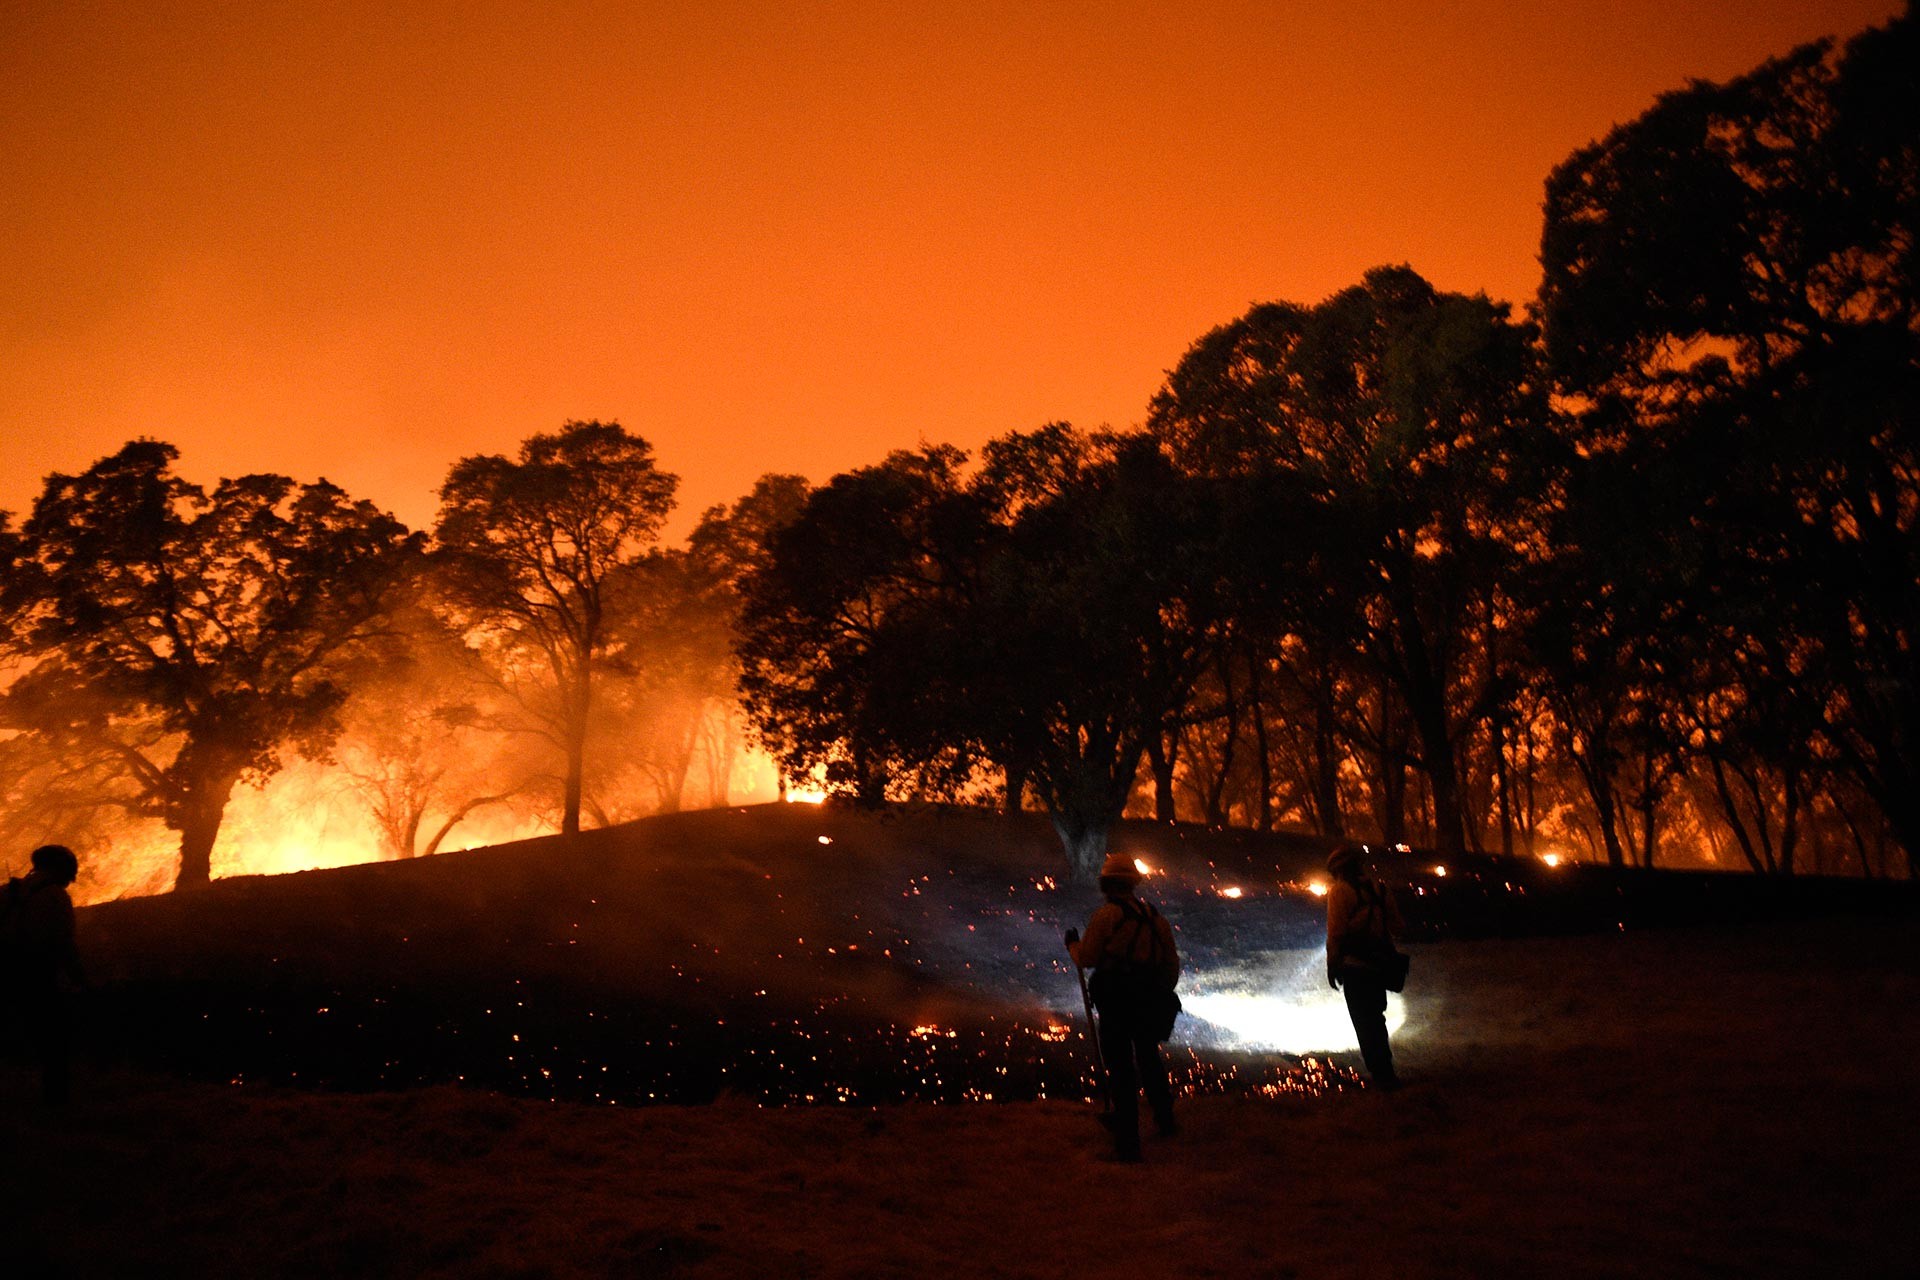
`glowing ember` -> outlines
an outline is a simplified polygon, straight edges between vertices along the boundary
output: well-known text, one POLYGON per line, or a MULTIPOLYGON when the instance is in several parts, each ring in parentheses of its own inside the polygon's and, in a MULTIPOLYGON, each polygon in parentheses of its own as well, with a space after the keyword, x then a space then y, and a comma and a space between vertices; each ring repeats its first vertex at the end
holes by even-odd
POLYGON ((1437 877, 1445 877, 1448 873, 1447 867, 1443 865, 1435 865, 1432 869, 1432 873, 1437 877))
POLYGON ((1142 859, 1134 858, 1134 865, 1139 874, 1143 876, 1151 876, 1155 874, 1154 870, 1142 859))
POLYGON ((1559 853, 1545 853, 1541 859, 1544 864, 1549 867, 1556 867, 1562 864, 1563 858, 1559 853))
POLYGON ((822 835, 817 838, 820 845, 831 845, 833 842, 833 837, 822 835))
POLYGON ((826 791, 814 789, 792 788, 787 791, 785 798, 788 803, 795 803, 819 805, 824 803, 828 797, 826 791))
POLYGON ((1219 889, 1219 896, 1229 899, 1240 899, 1243 895, 1243 890, 1238 886, 1227 886, 1219 889))
POLYGON ((1309 881, 1306 887, 1309 892, 1317 897, 1325 897, 1329 891, 1329 886, 1320 880, 1309 881))
POLYGON ((924 1039, 941 1038, 958 1039, 958 1032, 930 1024, 922 1024, 914 1026, 910 1033, 914 1037, 924 1039))

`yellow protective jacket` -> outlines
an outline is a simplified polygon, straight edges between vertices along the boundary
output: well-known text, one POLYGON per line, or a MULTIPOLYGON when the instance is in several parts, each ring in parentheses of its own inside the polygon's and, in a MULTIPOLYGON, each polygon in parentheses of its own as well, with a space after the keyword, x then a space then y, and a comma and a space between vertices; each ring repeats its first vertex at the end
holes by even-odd
POLYGON ((1180 975, 1180 961, 1172 929, 1166 918, 1144 902, 1130 895, 1123 899, 1110 899, 1095 910, 1082 939, 1070 948, 1075 963, 1098 972, 1104 969, 1142 973, 1157 967, 1156 977, 1170 990, 1180 975))
POLYGON ((1393 935, 1404 926, 1390 894, 1375 882, 1364 879, 1358 884, 1341 877, 1335 880, 1327 896, 1327 955, 1329 976, 1339 976, 1343 967, 1373 968, 1378 966, 1380 956, 1393 950, 1393 935))

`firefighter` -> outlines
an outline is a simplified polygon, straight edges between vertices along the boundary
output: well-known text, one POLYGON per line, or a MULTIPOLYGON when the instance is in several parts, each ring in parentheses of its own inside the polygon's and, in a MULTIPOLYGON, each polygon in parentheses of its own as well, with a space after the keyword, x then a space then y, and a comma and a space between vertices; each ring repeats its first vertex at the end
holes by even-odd
POLYGON ((1179 1006, 1174 990, 1181 968, 1171 926, 1153 906, 1135 894, 1142 875, 1130 858, 1109 854, 1098 881, 1106 901, 1092 913, 1084 938, 1073 929, 1065 937, 1075 965, 1093 971, 1089 990, 1098 1013, 1098 1040, 1105 1069, 1110 1110, 1104 1118, 1113 1135, 1118 1159, 1133 1163, 1141 1158, 1137 1095, 1143 1088, 1162 1136, 1177 1132, 1166 1068, 1158 1045, 1167 1038, 1179 1006))
POLYGON ((1329 985, 1342 991, 1369 1076, 1376 1087, 1389 1091, 1401 1086, 1394 1065, 1385 1018, 1387 990, 1399 990, 1406 973, 1405 957, 1394 947, 1394 934, 1404 927, 1390 894, 1367 875, 1361 847, 1343 844, 1329 855, 1327 867, 1333 881, 1327 896, 1327 956, 1329 985))
POLYGON ((77 879, 78 859, 63 845, 45 845, 33 850, 29 875, 9 881, 0 893, 0 957, 4 957, 4 981, 20 1027, 41 1067, 44 1099, 52 1106, 65 1105, 70 1095, 71 1015, 63 979, 75 986, 86 986, 75 943, 74 909, 67 888, 77 879))

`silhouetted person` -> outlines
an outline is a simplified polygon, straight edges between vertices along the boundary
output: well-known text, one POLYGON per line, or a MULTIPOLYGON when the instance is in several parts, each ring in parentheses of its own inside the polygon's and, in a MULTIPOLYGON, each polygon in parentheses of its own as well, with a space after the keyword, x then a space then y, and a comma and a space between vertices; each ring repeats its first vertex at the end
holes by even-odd
POLYGON ((1111 854, 1104 863, 1098 884, 1107 900, 1092 914, 1084 939, 1073 929, 1065 935, 1074 963, 1093 970, 1090 988, 1099 1016, 1098 1038, 1106 1071, 1111 1110, 1106 1120, 1114 1136, 1118 1158, 1128 1162, 1140 1160, 1138 1094, 1143 1087, 1162 1136, 1177 1132, 1165 1065, 1158 1046, 1169 1029, 1171 995, 1181 969, 1171 927, 1152 905, 1135 896, 1141 875, 1130 859, 1111 854))
POLYGON ((45 845, 32 851, 30 874, 10 880, 0 894, 0 949, 4 954, 4 979, 28 1047, 41 1066, 44 1097, 51 1105, 64 1105, 70 1094, 71 1017, 63 979, 77 986, 86 985, 75 942, 74 912, 68 889, 78 875, 77 857, 62 845, 45 845))
POLYGON ((1361 848, 1347 844, 1330 853, 1327 866, 1333 880, 1327 896, 1327 954, 1329 983, 1343 992, 1368 1073, 1377 1086, 1388 1091, 1399 1087, 1385 1020, 1386 996, 1395 966, 1405 964, 1393 942, 1394 933, 1404 926, 1391 897, 1378 883, 1367 876, 1361 848))

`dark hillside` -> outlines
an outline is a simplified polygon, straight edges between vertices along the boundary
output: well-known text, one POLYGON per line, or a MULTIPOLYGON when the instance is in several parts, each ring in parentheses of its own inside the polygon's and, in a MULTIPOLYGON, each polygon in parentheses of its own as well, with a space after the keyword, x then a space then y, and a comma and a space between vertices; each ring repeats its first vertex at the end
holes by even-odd
MULTIPOLYGON (((795 804, 679 815, 432 859, 222 881, 192 893, 107 904, 82 913, 83 945, 101 985, 89 1033, 100 1053, 207 1076, 364 1087, 459 1081, 582 1100, 708 1099, 727 1089, 769 1098, 1040 1096, 1083 1091, 1084 1047, 1072 1036, 1079 995, 1058 943, 1064 923, 1084 920, 1092 895, 1058 886, 1058 844, 1047 822, 944 809, 874 814, 795 804)), ((1155 885, 1162 897, 1212 901, 1207 850, 1245 855, 1242 840, 1145 828, 1124 833, 1127 847, 1173 872, 1155 885)), ((1313 900, 1296 891, 1285 916, 1284 945, 1312 946, 1318 928, 1313 900)), ((1303 876, 1321 857, 1316 845, 1285 836, 1264 842, 1303 876)))
MULTIPOLYGON (((770 1101, 1082 1097, 1091 1075, 1079 993, 1058 938, 1096 904, 1092 889, 1061 885, 1059 844, 1045 819, 944 808, 863 811, 796 804, 662 816, 605 830, 412 861, 221 881, 192 892, 101 905, 81 912, 83 948, 98 983, 82 1029, 94 1056, 218 1079, 359 1088, 461 1082, 546 1097, 602 1102, 707 1101, 728 1091, 770 1101)), ((1326 846, 1313 838, 1127 823, 1113 844, 1153 868, 1145 890, 1177 926, 1187 967, 1175 1063, 1191 1089, 1320 1089, 1350 1079, 1319 1056, 1352 1047, 1343 1009, 1319 972, 1321 905, 1311 892, 1326 846)), ((1419 852, 1381 855, 1419 940, 1739 921, 1757 915, 1913 907, 1910 886, 1645 873, 1480 858, 1442 871, 1419 852)))
POLYGON ((1381 1095, 1311 1051, 1338 1049, 1345 1013, 1319 968, 1316 898, 1290 883, 1318 862, 1300 841, 1128 827, 1121 846, 1157 867, 1151 891, 1182 928, 1187 1006, 1173 1060, 1192 1097, 1181 1103, 1184 1131, 1125 1174, 1099 1158, 1109 1144, 1084 1105, 1087 1068, 1075 984, 1057 962, 1059 924, 1089 907, 1087 891, 1046 887, 1059 855, 1045 823, 939 811, 874 815, 793 807, 697 814, 439 859, 216 884, 199 893, 113 904, 81 913, 97 990, 72 1114, 38 1111, 26 1069, 0 1069, 0 1228, 60 1275, 150 1275, 161 1257, 203 1275, 1050 1275, 1078 1268, 1155 1275, 1742 1275, 1901 1274, 1913 1184, 1910 1008, 1919 989, 1908 920, 1857 911, 1892 886, 1771 886, 1590 871, 1533 883, 1519 866, 1397 868, 1416 906, 1445 926, 1444 903, 1502 903, 1502 919, 1524 923, 1547 901, 1609 914, 1639 902, 1723 904, 1688 926, 1543 937, 1419 942, 1397 1047, 1410 1088, 1381 1095), (1040 1105, 754 1108, 753 1102, 1041 1097, 1040 1105), (1832 912, 1838 894, 1856 909, 1839 919, 1733 924, 1743 910, 1832 912), (716 1107, 628 1107, 649 1100, 718 1100, 716 1107))

